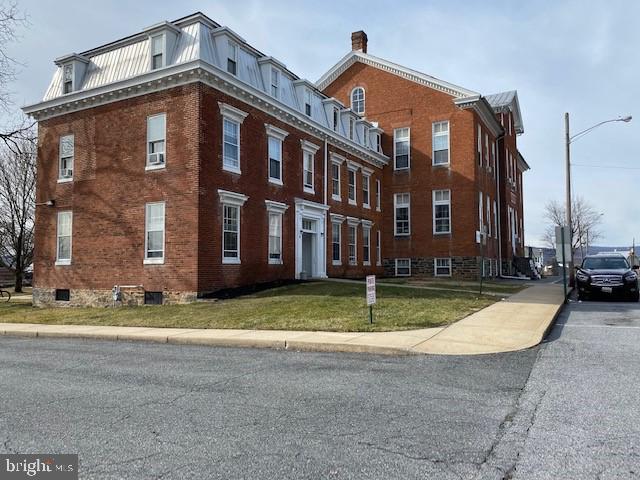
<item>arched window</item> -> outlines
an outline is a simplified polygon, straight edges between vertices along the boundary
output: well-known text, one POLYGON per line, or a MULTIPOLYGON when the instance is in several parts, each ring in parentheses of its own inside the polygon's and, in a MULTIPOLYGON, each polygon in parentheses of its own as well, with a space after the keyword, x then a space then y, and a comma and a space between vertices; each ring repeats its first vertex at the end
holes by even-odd
POLYGON ((352 90, 351 97, 351 107, 353 111, 361 115, 363 115, 365 111, 365 89, 361 87, 357 87, 352 90))

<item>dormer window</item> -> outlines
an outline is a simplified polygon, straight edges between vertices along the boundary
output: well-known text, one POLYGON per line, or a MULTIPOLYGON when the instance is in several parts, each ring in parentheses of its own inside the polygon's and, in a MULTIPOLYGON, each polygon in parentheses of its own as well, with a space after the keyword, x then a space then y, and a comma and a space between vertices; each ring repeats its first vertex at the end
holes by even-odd
POLYGON ((68 64, 63 67, 63 93, 66 94, 73 92, 73 64, 68 64))
POLYGON ((161 68, 165 66, 165 62, 164 60, 165 56, 164 47, 165 44, 164 39, 164 35, 160 34, 151 37, 151 69, 154 70, 161 68))
POLYGON ((227 72, 233 75, 237 75, 237 65, 238 47, 234 42, 228 41, 227 66, 227 72))
POLYGON ((376 134, 375 138, 376 144, 376 150, 378 153, 382 153, 381 146, 381 136, 380 134, 376 134))
POLYGON ((336 107, 334 107, 333 110, 333 131, 337 132, 338 131, 339 121, 339 109, 336 107))
POLYGON ((364 146, 368 148, 369 148, 369 130, 365 125, 364 130, 364 146))
POLYGON ((349 119, 349 139, 352 140, 354 139, 354 135, 355 123, 354 119, 351 117, 349 119))
POLYGON ((363 87, 357 87, 352 90, 351 97, 351 106, 352 110, 360 115, 363 115, 365 111, 365 92, 363 87))
POLYGON ((304 107, 305 113, 307 116, 311 116, 311 102, 312 94, 310 89, 305 89, 304 94, 304 107))
POLYGON ((280 77, 280 73, 278 69, 272 68, 271 71, 271 94, 275 99, 279 98, 279 91, 280 77))

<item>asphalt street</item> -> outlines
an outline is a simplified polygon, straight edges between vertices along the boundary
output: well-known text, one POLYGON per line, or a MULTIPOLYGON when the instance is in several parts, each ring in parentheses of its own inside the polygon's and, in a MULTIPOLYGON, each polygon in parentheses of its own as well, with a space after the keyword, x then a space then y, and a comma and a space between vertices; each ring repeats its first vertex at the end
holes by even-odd
POLYGON ((99 341, 0 337, 0 452, 80 453, 80 479, 218 478, 223 479, 361 479, 500 479, 639 478, 640 442, 639 371, 640 311, 638 304, 589 302, 572 305, 561 317, 545 343, 535 349, 509 354, 460 357, 438 356, 381 356, 309 353, 99 341))

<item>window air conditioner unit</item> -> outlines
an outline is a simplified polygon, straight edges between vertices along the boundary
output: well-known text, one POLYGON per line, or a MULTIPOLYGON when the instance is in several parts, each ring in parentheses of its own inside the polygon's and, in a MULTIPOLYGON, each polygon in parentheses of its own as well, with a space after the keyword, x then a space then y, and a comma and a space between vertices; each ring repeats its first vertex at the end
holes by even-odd
POLYGON ((164 153, 153 153, 148 155, 148 164, 151 166, 161 165, 164 164, 164 153))
POLYGON ((64 178, 71 178, 73 175, 73 170, 71 169, 62 169, 61 173, 61 177, 64 178))

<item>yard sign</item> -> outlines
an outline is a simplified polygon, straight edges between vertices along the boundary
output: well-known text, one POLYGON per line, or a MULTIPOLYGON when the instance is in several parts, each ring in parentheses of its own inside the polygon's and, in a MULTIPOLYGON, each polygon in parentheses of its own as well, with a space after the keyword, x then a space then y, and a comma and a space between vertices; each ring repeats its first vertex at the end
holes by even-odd
POLYGON ((366 277, 366 287, 367 305, 370 306, 376 303, 376 279, 375 275, 370 275, 366 277))

